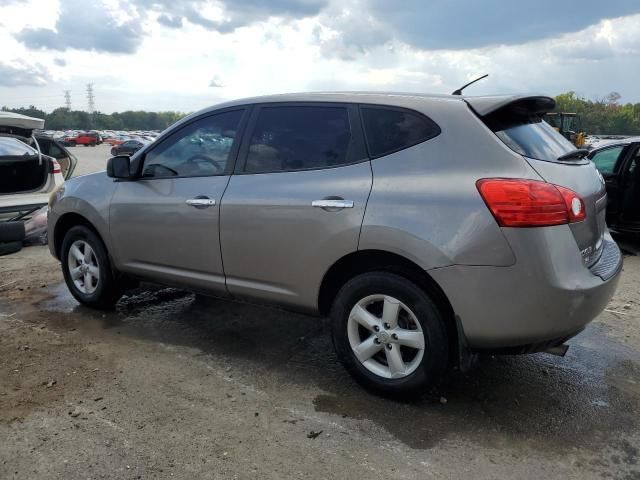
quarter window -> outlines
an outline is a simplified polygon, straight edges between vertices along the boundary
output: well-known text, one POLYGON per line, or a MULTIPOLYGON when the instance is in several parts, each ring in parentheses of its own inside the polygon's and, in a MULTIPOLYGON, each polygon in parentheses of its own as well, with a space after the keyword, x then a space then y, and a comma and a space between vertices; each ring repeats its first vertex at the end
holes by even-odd
POLYGON ((182 128, 163 141, 145 155, 143 177, 187 177, 220 175, 225 173, 234 142, 243 113, 242 109, 223 113, 200 119, 182 128))
POLYGON ((390 108, 362 107, 362 114, 369 152, 372 157, 377 157, 407 148, 434 137, 440 133, 440 129, 434 122, 419 114, 410 111, 390 108))
POLYGON ((247 173, 258 173, 326 168, 351 163, 348 152, 353 141, 346 107, 288 106, 280 107, 265 107, 260 110, 250 141, 245 168, 247 173))
POLYGON ((609 148, 596 153, 594 155, 591 160, 593 161, 596 167, 601 173, 606 174, 613 174, 614 172, 617 161, 621 153, 625 146, 617 146, 615 147, 609 148))

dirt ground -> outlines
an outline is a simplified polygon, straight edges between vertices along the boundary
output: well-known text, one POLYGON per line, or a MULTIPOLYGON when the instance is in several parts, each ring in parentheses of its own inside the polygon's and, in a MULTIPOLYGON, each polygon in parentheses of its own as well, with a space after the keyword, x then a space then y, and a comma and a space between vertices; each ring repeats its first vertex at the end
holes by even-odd
POLYGON ((453 373, 441 389, 414 403, 400 403, 371 396, 355 384, 336 361, 324 320, 237 303, 203 299, 175 289, 147 287, 124 298, 113 313, 99 313, 79 306, 66 291, 58 265, 45 247, 29 247, 14 255, 0 258, 0 479, 195 478, 281 479, 286 478, 407 478, 640 479, 640 257, 627 256, 619 291, 605 312, 574 340, 565 359, 544 354, 481 358, 468 374, 453 373))

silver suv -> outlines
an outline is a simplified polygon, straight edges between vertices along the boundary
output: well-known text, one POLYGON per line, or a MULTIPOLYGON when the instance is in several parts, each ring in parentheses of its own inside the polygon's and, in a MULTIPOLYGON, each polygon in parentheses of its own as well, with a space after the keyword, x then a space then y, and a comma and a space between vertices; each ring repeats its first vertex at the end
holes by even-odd
POLYGON ((537 96, 480 97, 358 93, 325 93, 272 96, 225 103, 188 116, 132 157, 111 157, 106 171, 70 180, 51 199, 49 233, 51 253, 60 259, 67 286, 80 303, 99 308, 111 307, 134 279, 143 279, 219 297, 268 303, 330 317, 335 348, 346 369, 361 383, 379 392, 401 396, 421 392, 471 352, 522 353, 557 350, 602 311, 614 292, 623 260, 605 225, 606 196, 603 180, 589 160, 540 118, 555 106, 552 98, 537 96))

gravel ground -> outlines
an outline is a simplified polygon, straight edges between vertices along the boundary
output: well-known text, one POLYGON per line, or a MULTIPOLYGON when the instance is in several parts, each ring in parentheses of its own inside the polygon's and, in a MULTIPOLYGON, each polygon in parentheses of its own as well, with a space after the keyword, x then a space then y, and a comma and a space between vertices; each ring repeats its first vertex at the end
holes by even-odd
MULTIPOLYGON (((453 373, 439 390, 409 404, 374 397, 355 385, 334 357, 325 320, 250 305, 202 298, 176 289, 145 286, 123 298, 114 312, 101 313, 79 306, 65 289, 58 263, 44 247, 28 247, 17 254, 0 258, 0 479, 195 478, 229 479, 336 478, 432 479, 449 478, 640 479, 640 257, 628 256, 618 292, 608 307, 582 334, 569 342, 571 347, 565 359, 544 354, 480 358, 468 374, 453 373)), ((103 168, 109 149, 76 147, 82 172, 103 168)))
POLYGON ((78 158, 78 163, 74 171, 73 176, 78 176, 106 169, 106 162, 111 156, 110 151, 112 147, 106 143, 95 147, 75 146, 77 147, 68 147, 66 148, 78 158))

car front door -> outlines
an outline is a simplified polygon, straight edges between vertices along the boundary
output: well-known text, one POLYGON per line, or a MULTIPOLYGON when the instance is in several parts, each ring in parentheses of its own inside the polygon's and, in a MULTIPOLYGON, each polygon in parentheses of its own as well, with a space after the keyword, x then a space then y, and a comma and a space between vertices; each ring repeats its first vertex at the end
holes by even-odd
POLYGON ((625 227, 638 231, 640 228, 640 143, 633 143, 630 148, 620 172, 621 179, 620 184, 622 185, 621 214, 621 219, 625 227))
POLYGON ((158 142, 132 162, 132 166, 140 175, 136 180, 120 182, 111 201, 110 214, 110 228, 113 257, 117 269, 164 283, 174 284, 226 296, 219 240, 219 218, 220 200, 228 183, 238 148, 245 109, 235 109, 198 118, 158 142))
POLYGON ((607 193, 607 206, 606 219, 608 224, 612 224, 616 222, 617 217, 620 213, 623 195, 623 191, 621 183, 622 176, 618 174, 622 168, 622 164, 629 150, 629 145, 614 145, 609 147, 605 147, 590 154, 589 159, 594 162, 595 166, 602 175, 604 179, 607 193))
POLYGON ((221 245, 228 290, 234 297, 254 299, 312 309, 316 307, 318 290, 324 274, 336 260, 357 249, 359 234, 372 181, 371 167, 366 154, 357 109, 354 105, 324 104, 272 104, 254 108, 236 169, 222 200, 221 213, 221 245))

